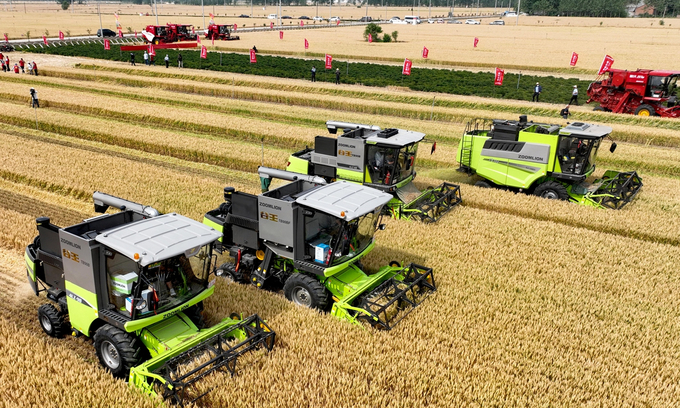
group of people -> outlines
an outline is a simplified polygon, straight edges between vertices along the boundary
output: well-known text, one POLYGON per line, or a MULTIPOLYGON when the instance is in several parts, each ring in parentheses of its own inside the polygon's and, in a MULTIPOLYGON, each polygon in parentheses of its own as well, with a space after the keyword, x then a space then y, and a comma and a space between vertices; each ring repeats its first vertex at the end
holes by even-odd
MULTIPOLYGON (((316 70, 315 66, 312 66, 311 71, 311 80, 312 82, 316 82, 316 70)), ((340 74, 341 76, 340 69, 338 68, 336 68, 335 75, 336 78, 335 83, 338 84, 340 83, 340 74)))
POLYGON ((33 62, 28 62, 27 66, 25 62, 22 57, 13 67, 10 65, 10 61, 9 56, 6 56, 0 53, 0 63, 3 72, 13 72, 17 74, 27 72, 32 75, 38 75, 37 63, 33 62))
MULTIPOLYGON (((149 66, 150 65, 155 65, 155 56, 150 54, 145 50, 143 56, 145 65, 149 66)), ((184 68, 183 62, 183 58, 180 52, 177 57, 178 68, 184 68)), ((136 66, 135 59, 135 55, 132 51, 130 54, 130 63, 132 66, 136 66)), ((169 68, 170 60, 169 54, 165 55, 164 60, 166 68, 169 68)))
MULTIPOLYGON (((566 119, 572 114, 568 111, 571 104, 575 104, 578 105, 578 89, 577 85, 573 85, 573 89, 572 92, 571 97, 566 107, 564 107, 560 112, 560 116, 566 119)), ((538 81, 534 88, 534 92, 532 96, 532 102, 539 102, 540 95, 542 92, 542 87, 538 81)))

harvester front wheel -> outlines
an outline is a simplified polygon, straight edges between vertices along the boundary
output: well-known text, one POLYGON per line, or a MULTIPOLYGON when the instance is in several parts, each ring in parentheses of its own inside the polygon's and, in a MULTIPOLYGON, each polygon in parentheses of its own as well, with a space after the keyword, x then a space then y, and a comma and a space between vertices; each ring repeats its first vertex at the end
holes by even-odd
POLYGON ((119 378, 127 378, 131 368, 141 363, 144 358, 144 348, 141 341, 135 336, 111 325, 107 324, 97 330, 94 336, 94 344, 97 355, 101 364, 112 373, 113 376, 119 378))
POLYGON ((534 191, 534 195, 544 198, 551 199, 568 200, 569 196, 565 186, 558 182, 550 180, 545 182, 538 185, 534 191))
POLYGON ((641 104, 635 111, 635 115, 642 116, 655 116, 655 111, 653 107, 647 104, 641 104))
POLYGON ((283 288, 285 297, 296 304, 314 309, 325 310, 328 304, 329 296, 328 292, 321 282, 314 278, 300 273, 293 273, 286 281, 283 288))
POLYGON ((484 180, 479 180, 481 181, 477 181, 475 184, 476 187, 485 188, 492 188, 491 184, 488 181, 484 180))
POLYGON ((63 315, 52 304, 43 304, 38 309, 38 319, 43 331, 51 337, 60 338, 65 334, 68 328, 63 315))

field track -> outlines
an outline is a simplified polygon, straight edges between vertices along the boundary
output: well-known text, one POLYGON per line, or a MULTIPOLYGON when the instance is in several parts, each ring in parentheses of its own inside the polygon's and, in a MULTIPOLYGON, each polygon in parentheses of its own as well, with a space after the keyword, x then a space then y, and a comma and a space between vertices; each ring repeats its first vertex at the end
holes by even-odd
POLYGON ((219 374, 207 381, 205 387, 217 387, 206 398, 206 406, 327 406, 330 400, 357 407, 552 406, 675 406, 680 400, 679 280, 676 273, 680 255, 680 121, 595 113, 585 107, 574 107, 572 119, 610 125, 619 149, 611 155, 607 141, 600 150, 597 175, 607 169, 640 171, 645 185, 638 198, 621 211, 605 211, 508 192, 475 188, 474 179, 457 172, 456 147, 467 122, 475 118, 514 118, 523 113, 538 122, 564 123, 556 114, 561 106, 324 84, 220 73, 151 69, 128 70, 125 65, 92 63, 73 67, 44 67, 44 77, 0 75, 0 136, 4 142, 0 154, 0 299, 7 307, 0 312, 0 393, 10 406, 152 406, 156 404, 109 377, 100 368, 87 338, 50 339, 41 332, 34 314, 44 298, 36 298, 27 286, 22 250, 35 237, 35 216, 50 216, 53 222, 64 226, 93 215, 91 193, 97 190, 198 219, 221 202, 223 187, 229 185, 251 193, 260 192, 256 166, 284 167, 289 153, 313 143, 314 136, 326 134, 324 121, 334 119, 421 131, 437 142, 437 151, 430 156, 428 144, 420 147, 416 184, 422 188, 447 181, 462 185, 463 204, 434 225, 387 220, 387 230, 376 233, 377 247, 363 262, 371 270, 394 260, 433 266, 440 290, 389 333, 366 331, 290 304, 280 294, 218 282, 217 293, 205 304, 210 324, 234 313, 259 313, 279 335, 275 350, 248 363, 235 378, 219 374), (41 106, 36 112, 28 106, 28 87, 38 88, 41 106))

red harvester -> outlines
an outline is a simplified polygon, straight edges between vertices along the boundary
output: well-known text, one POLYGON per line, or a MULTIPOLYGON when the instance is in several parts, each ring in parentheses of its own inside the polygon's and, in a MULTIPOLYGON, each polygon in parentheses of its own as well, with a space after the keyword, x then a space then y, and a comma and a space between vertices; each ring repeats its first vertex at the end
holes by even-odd
POLYGON ((147 43, 160 44, 167 43, 171 43, 179 41, 194 41, 197 39, 197 35, 192 33, 192 25, 173 24, 169 23, 163 26, 148 25, 145 30, 142 30, 143 37, 147 43))
POLYGON ((600 110, 645 116, 680 117, 680 106, 677 106, 676 85, 680 72, 674 71, 658 71, 643 69, 635 71, 630 71, 615 69, 610 69, 604 73, 604 79, 590 83, 587 92, 588 98, 587 103, 597 102, 601 105, 594 110, 600 110))
POLYGON ((241 38, 238 36, 231 35, 231 30, 233 29, 233 25, 224 25, 210 24, 205 34, 205 39, 218 40, 227 40, 225 41, 234 40, 238 40, 241 38))

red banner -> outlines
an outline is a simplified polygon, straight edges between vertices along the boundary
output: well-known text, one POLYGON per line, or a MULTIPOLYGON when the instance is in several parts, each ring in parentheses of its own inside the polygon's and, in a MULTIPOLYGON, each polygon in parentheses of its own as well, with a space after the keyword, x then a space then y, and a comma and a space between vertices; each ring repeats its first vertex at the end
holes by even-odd
POLYGON ((279 38, 282 39, 283 39, 284 33, 283 31, 279 31, 279 38))
POLYGON ((48 41, 46 37, 46 36, 41 37, 43 38, 43 41, 45 45, 48 45, 48 41))
POLYGON ((64 38, 64 33, 61 31, 59 31, 59 39, 63 41, 65 37, 64 38))
POLYGON ((110 43, 108 39, 105 39, 104 42, 104 49, 106 50, 110 50, 110 43))
POLYGON ((305 49, 308 49, 309 47, 309 43, 307 39, 304 39, 304 45, 305 49))
POLYGON ((118 32, 119 37, 122 38, 124 37, 121 29, 119 29, 118 32))
POLYGON ((257 63, 256 56, 255 50, 251 49, 250 50, 250 63, 257 63))
POLYGON ((135 29, 135 33, 134 33, 136 40, 138 38, 138 34, 136 30, 135 29))
POLYGON ((570 66, 576 66, 578 59, 578 54, 574 52, 573 51, 570 62, 570 66))
POLYGON ((368 42, 371 43, 373 42, 372 34, 369 33, 368 36, 368 42))
POLYGON ((233 30, 234 32, 237 31, 237 24, 234 24, 233 26, 233 30))
POLYGON ((210 19, 214 19, 214 15, 211 13, 209 13, 210 19))
POLYGON ((192 27, 192 34, 195 34, 195 30, 193 26, 192 27))
POLYGON ((607 55, 606 54, 597 75, 601 75, 609 70, 612 66, 614 62, 614 60, 611 56, 607 55))
POLYGON ((201 44, 201 40, 200 35, 197 35, 196 40, 197 38, 197 44, 201 44))
POLYGON ((301 20, 300 22, 300 26, 303 27, 304 27, 304 21, 301 20))
POLYGON ((405 59, 402 72, 402 75, 411 75, 412 61, 408 59, 405 59))
POLYGON ((422 53, 422 57, 424 58, 428 58, 429 53, 429 49, 426 47, 424 47, 422 53))
POLYGON ((148 47, 148 54, 151 56, 155 56, 156 54, 154 46, 151 44, 149 44, 148 47))
POLYGON ((215 36, 211 36, 211 42, 214 47, 215 36))
POLYGON ((336 26, 338 26, 340 24, 340 20, 339 18, 336 22, 336 26))
POLYGON ((328 54, 325 54, 325 69, 332 69, 332 56, 328 54))
POLYGON ((4 37, 5 41, 8 42, 9 42, 8 39, 8 37, 6 33, 5 32, 4 37))
POLYGON ((270 22, 270 29, 273 29, 274 27, 274 26, 273 22, 270 22))
POLYGON ((497 68, 495 68, 495 76, 494 85, 499 86, 501 86, 503 82, 504 76, 504 70, 497 68))
POLYGON ((473 42, 473 46, 476 48, 478 44, 479 40, 477 37, 475 37, 473 42))
POLYGON ((207 59, 207 48, 206 46, 202 46, 201 48, 201 52, 200 57, 203 59, 207 59))

